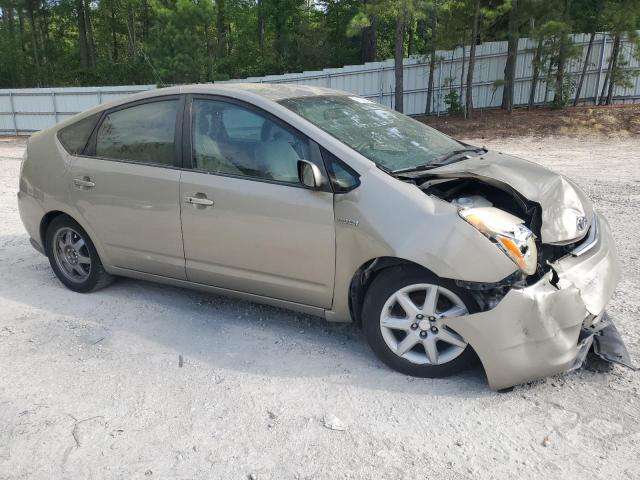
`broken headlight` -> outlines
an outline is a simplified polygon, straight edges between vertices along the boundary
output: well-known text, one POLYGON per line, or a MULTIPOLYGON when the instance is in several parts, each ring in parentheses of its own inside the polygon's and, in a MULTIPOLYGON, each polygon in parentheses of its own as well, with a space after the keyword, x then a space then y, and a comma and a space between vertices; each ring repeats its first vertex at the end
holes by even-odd
POLYGON ((535 273, 537 266, 537 250, 535 242, 535 236, 524 224, 523 220, 502 210, 492 207, 462 209, 458 212, 462 218, 477 229, 496 244, 522 271, 528 275, 535 273))

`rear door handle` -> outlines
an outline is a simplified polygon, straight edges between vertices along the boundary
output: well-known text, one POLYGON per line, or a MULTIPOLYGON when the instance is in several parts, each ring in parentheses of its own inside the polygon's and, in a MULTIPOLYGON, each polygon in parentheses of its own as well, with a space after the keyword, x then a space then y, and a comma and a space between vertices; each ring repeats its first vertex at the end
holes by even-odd
POLYGON ((205 206, 205 207, 214 205, 214 202, 211 200, 206 198, 191 196, 186 196, 184 199, 185 203, 186 203, 199 206, 205 206))
POLYGON ((92 181, 91 181, 89 177, 85 177, 81 178, 77 178, 73 179, 73 182, 76 187, 85 188, 87 189, 94 188, 96 184, 92 181))

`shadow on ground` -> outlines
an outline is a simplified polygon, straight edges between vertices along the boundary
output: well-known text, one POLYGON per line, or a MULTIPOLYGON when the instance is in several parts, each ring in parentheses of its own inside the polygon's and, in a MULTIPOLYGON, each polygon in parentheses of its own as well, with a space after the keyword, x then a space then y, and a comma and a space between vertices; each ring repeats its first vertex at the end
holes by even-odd
POLYGON ((147 349, 158 350, 147 342, 155 344, 178 360, 203 362, 213 369, 229 369, 252 375, 294 377, 317 377, 334 383, 357 384, 369 389, 425 393, 449 396, 490 395, 482 368, 478 366, 460 375, 444 379, 425 379, 411 378, 390 370, 379 361, 369 349, 361 332, 355 325, 330 323, 320 318, 221 296, 119 277, 109 288, 90 294, 80 294, 67 290, 55 277, 45 257, 34 251, 25 235, 0 235, 0 259, 3 265, 0 275, 0 299, 30 306, 47 319, 66 319, 86 326, 86 332, 80 339, 89 346, 97 343, 115 353, 129 354, 133 349, 142 354, 147 349))

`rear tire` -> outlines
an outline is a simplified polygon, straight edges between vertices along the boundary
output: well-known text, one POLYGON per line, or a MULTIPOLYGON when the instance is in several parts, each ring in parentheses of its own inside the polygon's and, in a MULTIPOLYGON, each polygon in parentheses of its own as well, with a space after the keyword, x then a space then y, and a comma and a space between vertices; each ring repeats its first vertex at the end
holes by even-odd
POLYGON ((51 266, 58 279, 70 290, 81 293, 86 293, 98 290, 107 286, 113 282, 114 277, 107 273, 104 268, 94 245, 89 236, 77 222, 67 215, 60 215, 52 220, 46 231, 45 250, 51 266))
POLYGON ((471 294, 458 286, 451 280, 442 279, 420 267, 409 265, 401 265, 382 271, 372 282, 366 294, 362 311, 363 328, 367 341, 376 355, 389 367, 406 375, 431 378, 445 377, 467 369, 477 361, 477 356, 470 345, 456 332, 441 324, 440 318, 464 315, 479 311, 478 305, 471 294))

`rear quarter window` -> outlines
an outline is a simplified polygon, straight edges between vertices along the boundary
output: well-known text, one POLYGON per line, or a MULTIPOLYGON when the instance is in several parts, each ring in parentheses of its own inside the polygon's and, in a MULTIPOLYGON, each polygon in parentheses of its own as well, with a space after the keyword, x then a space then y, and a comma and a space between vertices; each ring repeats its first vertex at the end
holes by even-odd
POLYGON ((60 142, 68 153, 77 155, 82 153, 93 130, 101 114, 101 112, 82 119, 58 131, 57 135, 60 142))

